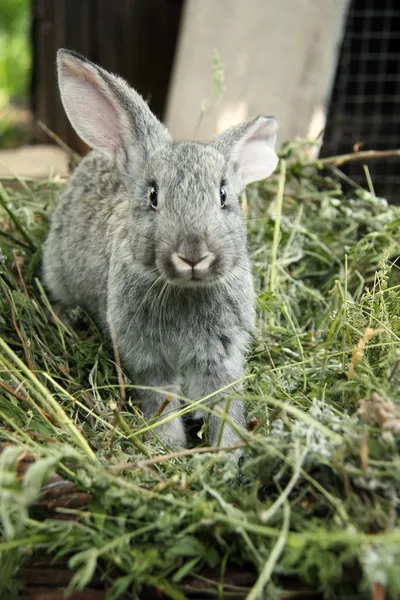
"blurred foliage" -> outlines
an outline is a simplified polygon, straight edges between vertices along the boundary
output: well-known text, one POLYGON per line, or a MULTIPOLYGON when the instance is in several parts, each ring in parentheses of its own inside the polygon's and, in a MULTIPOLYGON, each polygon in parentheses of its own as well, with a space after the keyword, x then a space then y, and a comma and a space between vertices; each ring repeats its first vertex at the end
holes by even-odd
MULTIPOLYGON (((29 40, 30 15, 29 0, 0 0, 0 109, 5 107, 11 100, 15 102, 23 102, 26 98, 28 85, 31 56, 29 40)), ((4 127, 0 124, 0 130, 4 127)))

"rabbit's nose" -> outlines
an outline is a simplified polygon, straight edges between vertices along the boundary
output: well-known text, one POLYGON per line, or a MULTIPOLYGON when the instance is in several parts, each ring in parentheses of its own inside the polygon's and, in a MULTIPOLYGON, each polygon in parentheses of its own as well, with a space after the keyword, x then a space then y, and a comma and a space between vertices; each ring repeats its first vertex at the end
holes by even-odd
POLYGON ((186 263, 193 268, 196 266, 208 257, 210 253, 206 253, 205 255, 197 259, 195 259, 189 258, 181 254, 177 254, 178 258, 186 263))

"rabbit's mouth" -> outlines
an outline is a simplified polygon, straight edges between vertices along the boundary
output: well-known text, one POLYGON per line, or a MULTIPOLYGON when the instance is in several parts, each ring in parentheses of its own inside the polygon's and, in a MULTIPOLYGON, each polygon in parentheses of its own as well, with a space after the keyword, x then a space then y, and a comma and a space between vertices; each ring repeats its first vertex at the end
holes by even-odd
POLYGON ((219 262, 213 252, 207 252, 202 256, 194 258, 188 258, 175 252, 170 257, 162 266, 162 270, 171 284, 181 287, 193 287, 208 286, 213 284, 217 281, 221 279, 221 274, 218 265, 219 262))
POLYGON ((215 277, 211 277, 207 279, 197 279, 193 277, 189 279, 177 278, 169 280, 169 283, 178 288, 188 289, 189 288, 204 288, 213 286, 220 279, 215 277))

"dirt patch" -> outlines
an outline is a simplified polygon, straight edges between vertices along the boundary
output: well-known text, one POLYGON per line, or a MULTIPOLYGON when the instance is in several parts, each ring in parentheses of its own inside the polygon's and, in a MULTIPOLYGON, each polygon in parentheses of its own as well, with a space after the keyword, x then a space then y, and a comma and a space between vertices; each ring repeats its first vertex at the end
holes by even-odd
POLYGON ((56 176, 66 176, 68 173, 68 156, 63 150, 56 146, 52 145, 35 145, 33 146, 25 146, 14 149, 4 149, 0 150, 0 179, 7 179, 14 176, 38 179, 45 179, 56 176))

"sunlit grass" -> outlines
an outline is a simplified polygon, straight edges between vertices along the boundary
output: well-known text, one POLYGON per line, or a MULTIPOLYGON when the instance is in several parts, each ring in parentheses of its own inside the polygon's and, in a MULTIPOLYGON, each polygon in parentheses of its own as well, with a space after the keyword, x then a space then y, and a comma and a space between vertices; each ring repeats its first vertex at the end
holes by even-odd
MULTIPOLYGON (((227 451, 198 453, 194 451, 169 454, 150 433, 156 431, 154 423, 145 423, 130 394, 121 407, 121 387, 113 350, 82 311, 72 311, 69 316, 76 327, 56 317, 39 279, 40 249, 56 199, 56 184, 52 180, 0 193, 0 209, 0 401, 1 439, 12 444, 0 454, 0 519, 4 536, 0 544, 0 585, 10 599, 14 597, 18 570, 37 549, 52 556, 68 556, 76 572, 70 587, 83 588, 95 572, 116 574, 108 597, 117 599, 124 590, 140 590, 144 584, 155 585, 170 598, 183 599, 180 583, 188 574, 202 574, 207 567, 219 567, 222 581, 225 567, 254 569, 256 581, 247 598, 273 597, 289 578, 322 593, 326 598, 369 597, 373 582, 381 582, 393 598, 400 596, 399 460, 400 318, 399 275, 400 209, 375 196, 370 181, 369 192, 356 186, 344 193, 334 168, 323 172, 306 160, 304 145, 290 144, 283 149, 281 167, 269 182, 248 189, 246 215, 258 297, 258 329, 249 358, 243 397, 252 431, 242 431, 244 454, 239 470, 227 451), (91 495, 91 503, 83 509, 62 509, 75 520, 54 520, 31 509, 48 475, 55 471, 91 495), (15 468, 23 449, 37 457, 21 482, 15 468), (369 408, 368 417, 356 414, 362 399, 369 408)), ((189 414, 197 404, 182 401, 182 415, 189 414)), ((211 412, 212 397, 202 400, 211 412)))

